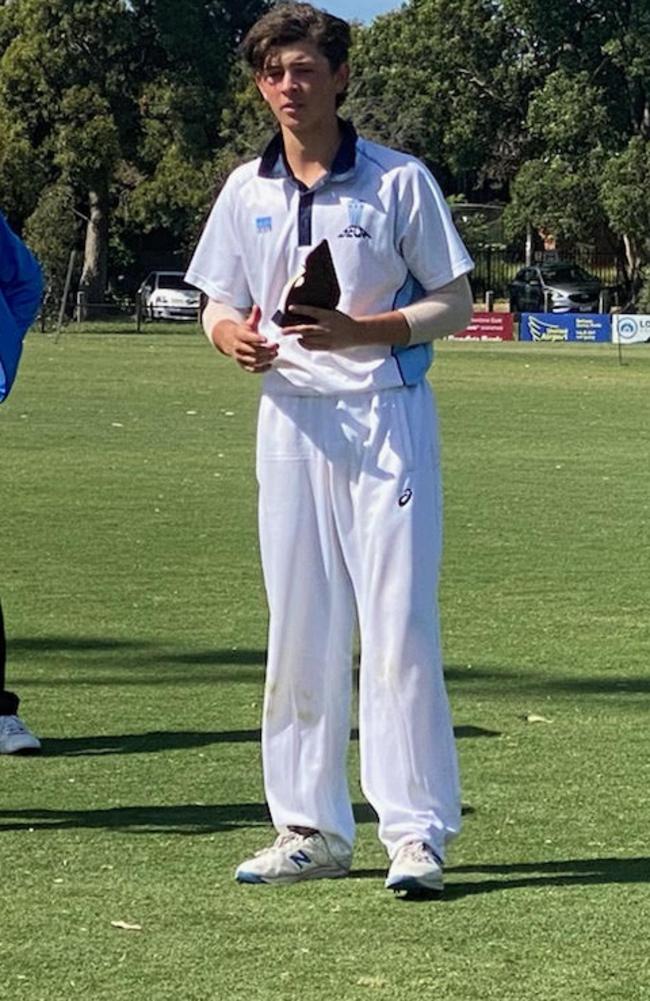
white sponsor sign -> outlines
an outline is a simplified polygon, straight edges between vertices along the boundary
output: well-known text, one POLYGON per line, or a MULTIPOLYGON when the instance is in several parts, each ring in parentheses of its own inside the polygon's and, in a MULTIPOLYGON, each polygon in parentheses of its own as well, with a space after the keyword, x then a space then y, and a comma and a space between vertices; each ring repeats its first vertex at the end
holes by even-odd
POLYGON ((650 342, 650 315, 644 314, 615 314, 613 318, 613 342, 622 344, 650 342))

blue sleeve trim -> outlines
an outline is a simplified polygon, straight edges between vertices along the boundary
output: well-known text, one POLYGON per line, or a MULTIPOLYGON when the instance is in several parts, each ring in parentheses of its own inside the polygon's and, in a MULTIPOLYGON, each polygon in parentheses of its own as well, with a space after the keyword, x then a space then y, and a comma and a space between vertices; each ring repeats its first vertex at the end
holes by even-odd
MULTIPOLYGON (((433 360, 433 347, 431 343, 421 343, 416 345, 398 346, 393 346, 392 354, 397 364, 404 385, 408 386, 415 385, 423 379, 433 360)), ((414 303, 425 296, 425 289, 409 271, 404 282, 396 293, 393 302, 393 310, 414 303)))
POLYGON ((392 348, 392 352, 398 367, 404 385, 409 386, 415 385, 423 379, 432 363, 433 359, 433 348, 431 343, 425 343, 402 347, 398 346, 392 348))

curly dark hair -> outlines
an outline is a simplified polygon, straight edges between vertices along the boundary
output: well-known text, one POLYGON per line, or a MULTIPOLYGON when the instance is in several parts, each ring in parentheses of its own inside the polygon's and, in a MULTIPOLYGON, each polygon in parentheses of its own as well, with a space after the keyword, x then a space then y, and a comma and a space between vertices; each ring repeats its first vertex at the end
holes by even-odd
POLYGON ((241 51, 244 58, 255 73, 261 73, 272 50, 295 42, 306 41, 312 42, 327 59, 333 72, 347 61, 351 40, 350 26, 346 21, 306 3, 281 2, 260 18, 246 35, 241 45, 241 51))

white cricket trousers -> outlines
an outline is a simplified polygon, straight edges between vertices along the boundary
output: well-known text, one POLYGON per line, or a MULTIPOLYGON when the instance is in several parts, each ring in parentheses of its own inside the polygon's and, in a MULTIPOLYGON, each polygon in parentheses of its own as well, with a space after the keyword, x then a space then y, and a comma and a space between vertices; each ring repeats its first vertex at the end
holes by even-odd
POLYGON ((427 842, 443 857, 445 845, 460 829, 460 797, 454 737, 442 672, 437 601, 441 540, 441 492, 436 410, 431 389, 425 381, 416 386, 337 396, 262 395, 259 413, 257 463, 261 557, 270 613, 267 671, 262 730, 262 751, 266 795, 274 825, 281 831, 292 825, 317 829, 351 849, 354 838, 354 822, 346 776, 346 757, 350 731, 354 621, 360 634, 359 729, 362 791, 379 816, 379 836, 390 856, 413 838, 427 842))

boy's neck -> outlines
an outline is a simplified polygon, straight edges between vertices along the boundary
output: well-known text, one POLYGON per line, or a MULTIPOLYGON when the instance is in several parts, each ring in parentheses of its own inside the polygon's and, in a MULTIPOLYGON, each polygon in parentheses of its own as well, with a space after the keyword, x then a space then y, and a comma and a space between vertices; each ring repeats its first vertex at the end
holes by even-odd
POLYGON ((318 128, 298 134, 285 128, 282 129, 285 154, 289 166, 295 177, 309 188, 330 170, 341 142, 341 134, 337 117, 335 117, 327 122, 319 124, 318 128))

